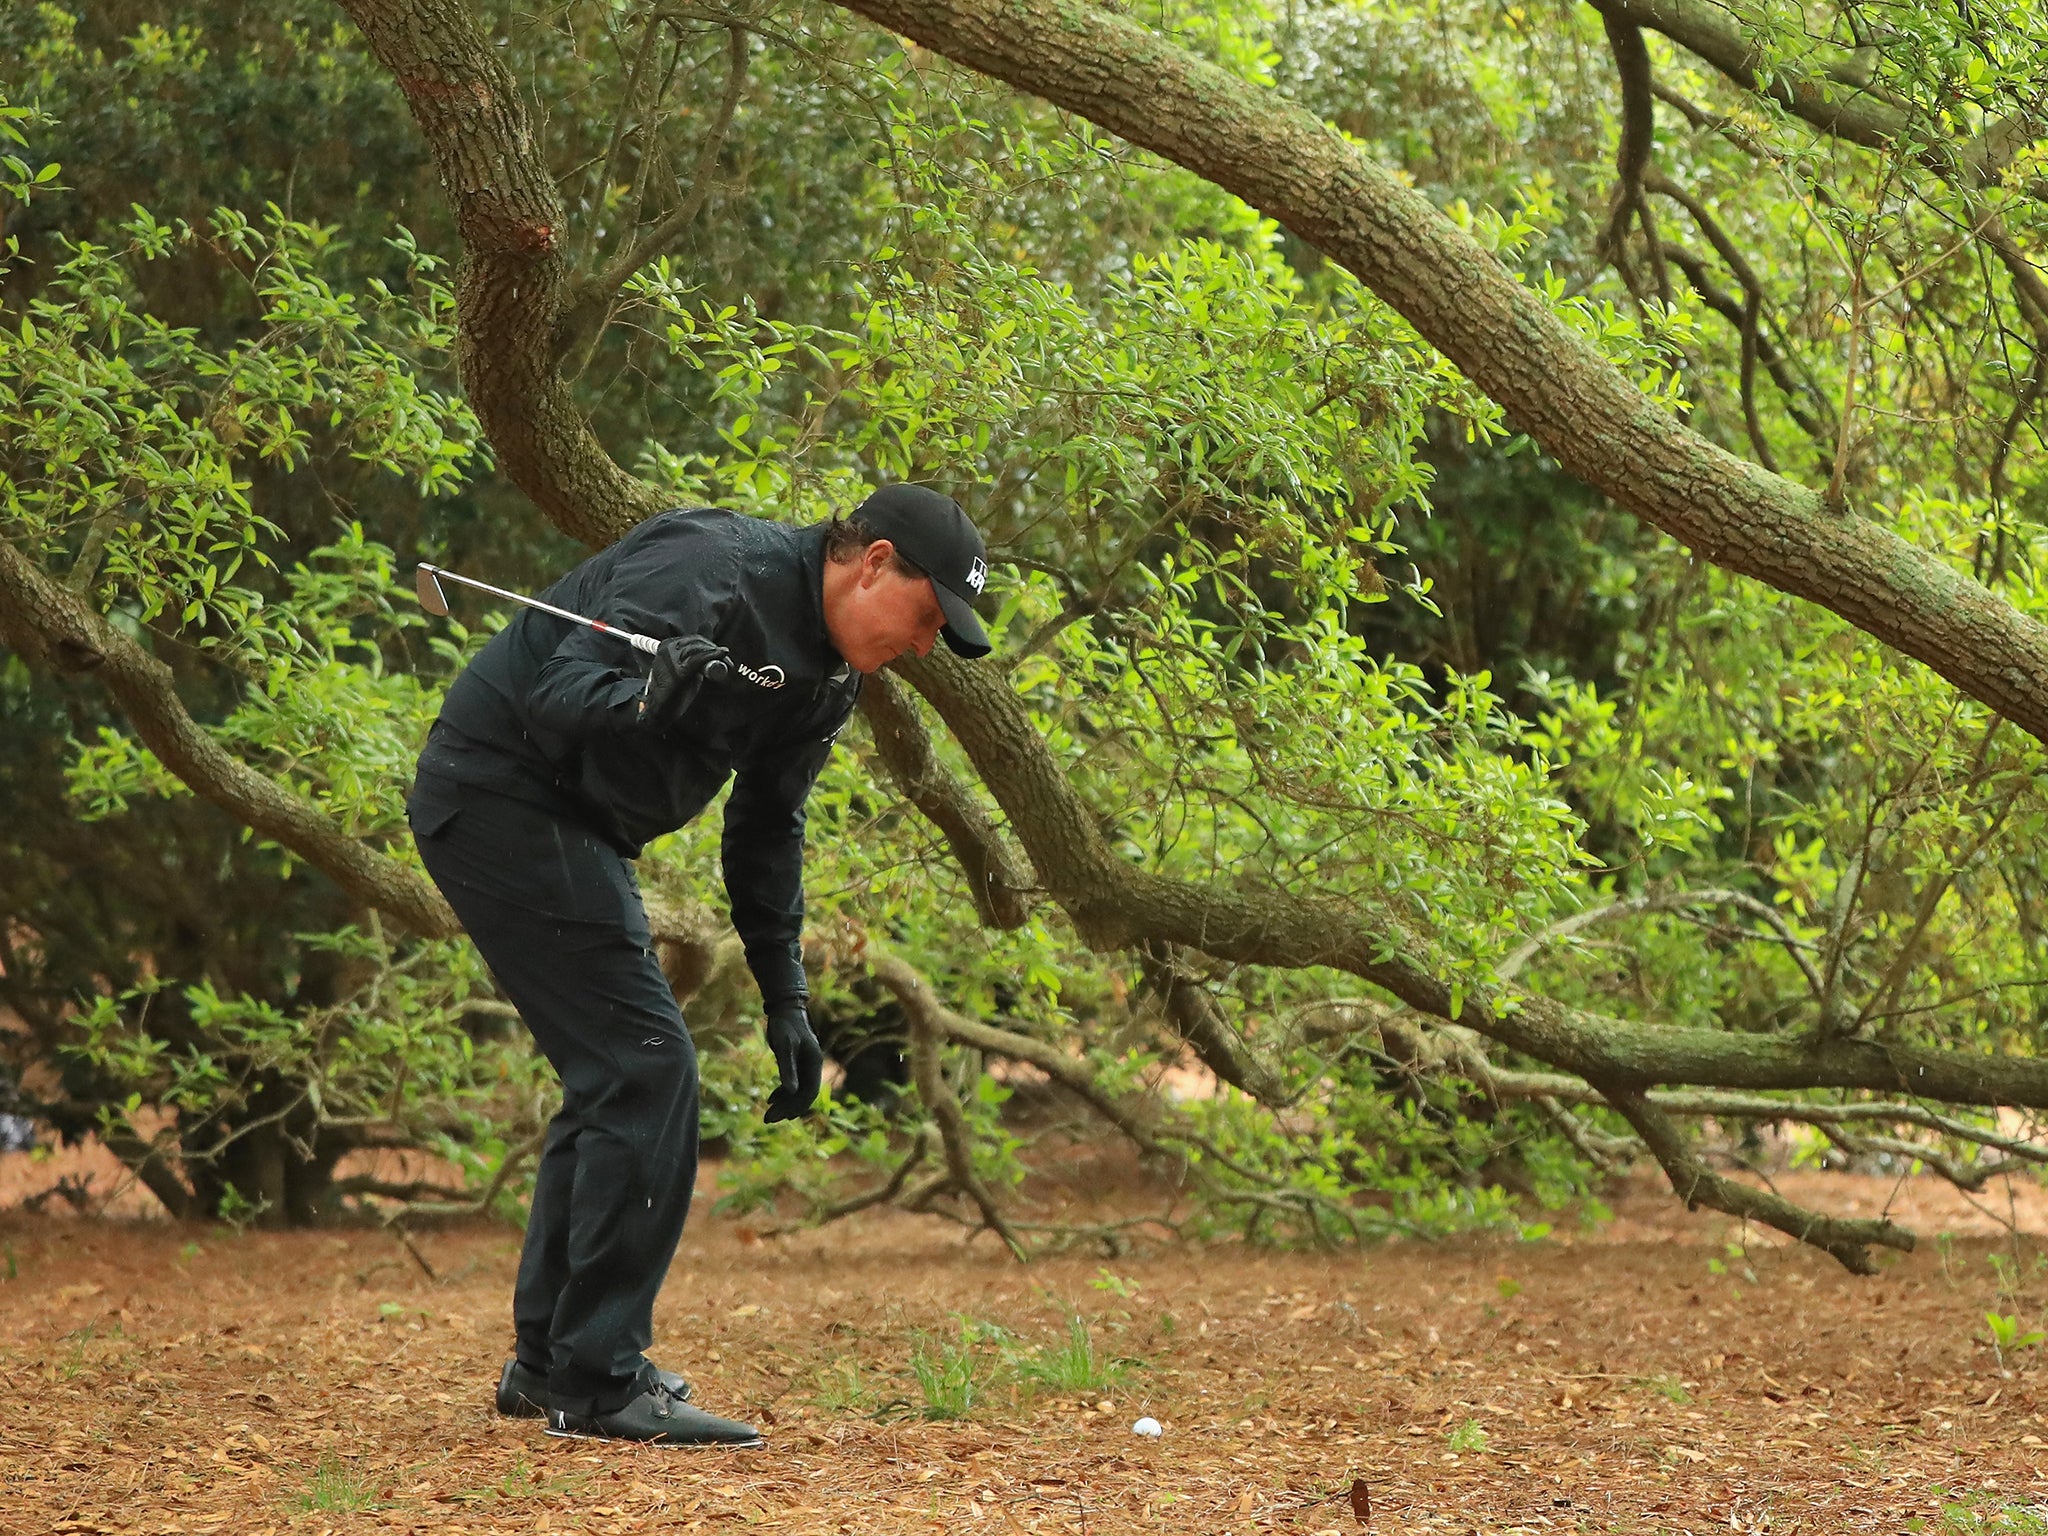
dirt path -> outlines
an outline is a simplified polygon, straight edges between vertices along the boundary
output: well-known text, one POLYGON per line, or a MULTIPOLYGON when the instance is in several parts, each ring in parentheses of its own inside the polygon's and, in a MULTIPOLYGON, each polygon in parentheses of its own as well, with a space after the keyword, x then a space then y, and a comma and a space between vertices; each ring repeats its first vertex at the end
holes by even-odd
POLYGON ((2036 1347, 2005 1372, 1980 1336, 1987 1307, 2037 1318, 2048 1298, 2039 1270, 2014 1302, 1999 1302, 1986 1238, 1928 1246, 1875 1281, 1857 1281, 1816 1253, 1777 1247, 1727 1255, 1722 1233, 1645 1190, 1598 1240, 1404 1245, 1339 1256, 1248 1254, 1234 1248, 1011 1265, 993 1246, 908 1217, 766 1242, 725 1219, 696 1221, 658 1310, 658 1357, 693 1377, 703 1403, 767 1425, 768 1452, 695 1453, 560 1442, 487 1410, 502 1353, 517 1234, 482 1226, 417 1239, 434 1280, 387 1234, 233 1235, 222 1229, 0 1217, 0 1533, 552 1531, 1025 1532, 1908 1531, 1967 1493, 1975 1511, 1958 1530, 2040 1530, 2016 1510, 2048 1501, 2048 1367, 2036 1347), (958 1346, 961 1317, 1002 1325, 1013 1338, 971 1347, 979 1394, 963 1421, 927 1420, 909 1358, 958 1346), (1023 1390, 1014 1375, 1062 1338, 1076 1308, 1101 1353, 1135 1361, 1109 1391, 1023 1390), (1349 1501, 1354 1478, 1364 1478, 1373 1512, 1363 1527, 1349 1501), (1157 1443, 1130 1433, 1141 1413, 1165 1424, 1157 1443))

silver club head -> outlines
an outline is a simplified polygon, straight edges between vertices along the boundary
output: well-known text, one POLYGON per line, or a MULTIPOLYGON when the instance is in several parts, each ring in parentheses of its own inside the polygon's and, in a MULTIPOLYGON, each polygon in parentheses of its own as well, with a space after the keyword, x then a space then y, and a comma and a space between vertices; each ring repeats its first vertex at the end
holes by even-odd
POLYGON ((436 568, 423 563, 418 566, 416 574, 416 592, 419 603, 430 614, 443 617, 449 616, 450 609, 436 575, 436 568))

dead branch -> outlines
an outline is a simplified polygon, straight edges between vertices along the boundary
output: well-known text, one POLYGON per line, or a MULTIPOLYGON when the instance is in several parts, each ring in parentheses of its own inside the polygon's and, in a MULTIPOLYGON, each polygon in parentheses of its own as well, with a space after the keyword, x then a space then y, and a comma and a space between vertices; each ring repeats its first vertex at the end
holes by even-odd
POLYGON ((952 856, 964 874, 980 920, 985 926, 1008 930, 1027 922, 1034 885, 1003 835, 967 788, 941 763, 922 718, 895 678, 885 671, 871 675, 862 686, 860 706, 885 767, 900 792, 940 831, 952 856))
POLYGON ((474 1199, 439 1202, 411 1200, 393 1216, 397 1220, 440 1219, 459 1219, 485 1213, 491 1208, 514 1172, 528 1159, 540 1151, 544 1143, 546 1132, 544 1127, 518 1146, 508 1150, 485 1187, 474 1199))
POLYGON ((938 1127, 952 1186, 974 1202, 987 1229, 997 1232, 1018 1262, 1028 1262, 1029 1253, 973 1169, 969 1132, 957 1099, 946 1086, 939 1058, 940 1030, 935 1016, 940 1005, 922 979, 903 967, 908 974, 902 987, 893 986, 909 1027, 910 1057, 914 1083, 938 1127))
POLYGON ((1769 904, 1742 892, 1724 888, 1692 891, 1648 892, 1575 913, 1549 926, 1512 952, 1496 971, 1502 982, 1512 981, 1536 953, 1595 924, 1652 913, 1681 911, 1702 906, 1731 905, 1767 924, 1798 967, 1817 1001, 1824 995, 1823 982, 1804 952, 1811 947, 1796 937, 1780 913, 1769 904))
POLYGON ((367 1175, 357 1175, 335 1180, 331 1187, 337 1197, 368 1196, 408 1203, 433 1199, 452 1201, 463 1199, 464 1192, 430 1180, 417 1180, 399 1183, 367 1175))
POLYGON ((1147 945, 1141 953, 1146 981, 1160 995, 1168 1018, 1179 1036, 1218 1077, 1270 1107, 1282 1105, 1289 1097, 1284 1083, 1238 1036, 1223 1011, 1185 962, 1184 953, 1169 945, 1147 945))
POLYGON ((2013 1158, 1965 1163, 1934 1148, 1895 1137, 1858 1135, 1833 1127, 1823 1127, 1824 1134, 1837 1145, 1853 1155, 1888 1154, 1931 1167, 1957 1188, 1973 1193, 1979 1192, 1990 1180, 2022 1170, 2026 1163, 2013 1158))
MULTIPOLYGON (((718 158, 722 153, 746 84, 749 58, 748 30, 742 25, 728 24, 727 77, 716 115, 699 149, 689 186, 680 203, 650 227, 626 234, 620 249, 602 267, 571 286, 560 328, 559 353, 565 358, 580 346, 584 351, 577 373, 586 368, 614 310, 617 295, 631 277, 667 250, 696 221, 711 193, 718 158)), ((652 157, 643 151, 643 164, 652 157)))
POLYGON ((1603 1175, 1613 1176, 1622 1166, 1603 1148, 1595 1144, 1582 1121, 1552 1095, 1539 1094, 1531 1097, 1545 1117, 1574 1148, 1603 1175))
POLYGON ((908 1152, 888 1178, 867 1191, 814 1212, 802 1220, 776 1226, 762 1233, 763 1237, 777 1237, 822 1226, 867 1209, 893 1202, 901 1194, 911 1172, 923 1162, 929 1147, 928 1130, 920 1127, 908 1152))
POLYGON ((1610 1104, 1627 1119, 1662 1166, 1671 1185, 1690 1210, 1703 1205, 1746 1220, 1755 1220, 1828 1252, 1853 1273, 1869 1275, 1877 1271, 1869 1247, 1879 1245, 1909 1252, 1917 1245, 1913 1233, 1888 1221, 1829 1217, 1798 1206, 1775 1193, 1720 1176, 1695 1155, 1674 1122, 1636 1090, 1616 1085, 1598 1085, 1610 1104))

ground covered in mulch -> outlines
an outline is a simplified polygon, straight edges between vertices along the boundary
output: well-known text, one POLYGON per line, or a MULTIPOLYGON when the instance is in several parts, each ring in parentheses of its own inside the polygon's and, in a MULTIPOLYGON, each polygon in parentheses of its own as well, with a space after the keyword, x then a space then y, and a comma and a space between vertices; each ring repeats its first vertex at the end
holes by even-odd
POLYGON ((659 1305, 657 1359, 690 1375, 705 1406, 762 1423, 772 1440, 764 1452, 687 1452, 548 1439, 536 1424, 494 1418, 488 1396, 506 1348, 517 1233, 487 1225, 415 1233, 416 1257, 388 1232, 258 1233, 45 1215, 0 1215, 0 1533, 694 1532, 744 1527, 795 1532, 1337 1532, 2037 1530, 2031 1508, 2048 1500, 2048 1367, 2038 1346, 2001 1361, 1984 1339, 1986 1310, 2037 1320, 2048 1299, 2033 1240, 1977 1234, 1932 1243, 1868 1281, 1807 1250, 1749 1242, 1722 1223, 1683 1214, 1646 1182, 1616 1198, 1617 1221, 1532 1241, 1407 1242, 1337 1255, 1253 1253, 1231 1245, 1013 1263, 991 1242, 927 1220, 891 1214, 780 1239, 719 1216, 696 1217, 659 1305), (1116 1379, 1088 1390, 1052 1381, 1075 1319, 1116 1379), (1141 1414, 1164 1425, 1156 1442, 1131 1433, 1141 1414), (1990 1256, 2017 1257, 2003 1291, 1990 1256), (934 1393, 966 1416, 927 1417, 934 1393))

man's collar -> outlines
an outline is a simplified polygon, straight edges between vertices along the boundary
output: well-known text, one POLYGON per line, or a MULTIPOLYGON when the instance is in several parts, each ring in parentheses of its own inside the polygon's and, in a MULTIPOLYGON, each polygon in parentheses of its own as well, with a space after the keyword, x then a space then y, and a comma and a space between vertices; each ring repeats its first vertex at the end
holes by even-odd
POLYGON ((847 665, 834 646, 825 622, 823 596, 823 584, 826 561, 825 542, 828 524, 819 523, 797 530, 799 557, 805 605, 805 633, 814 635, 823 663, 820 670, 833 680, 847 671, 847 665))

